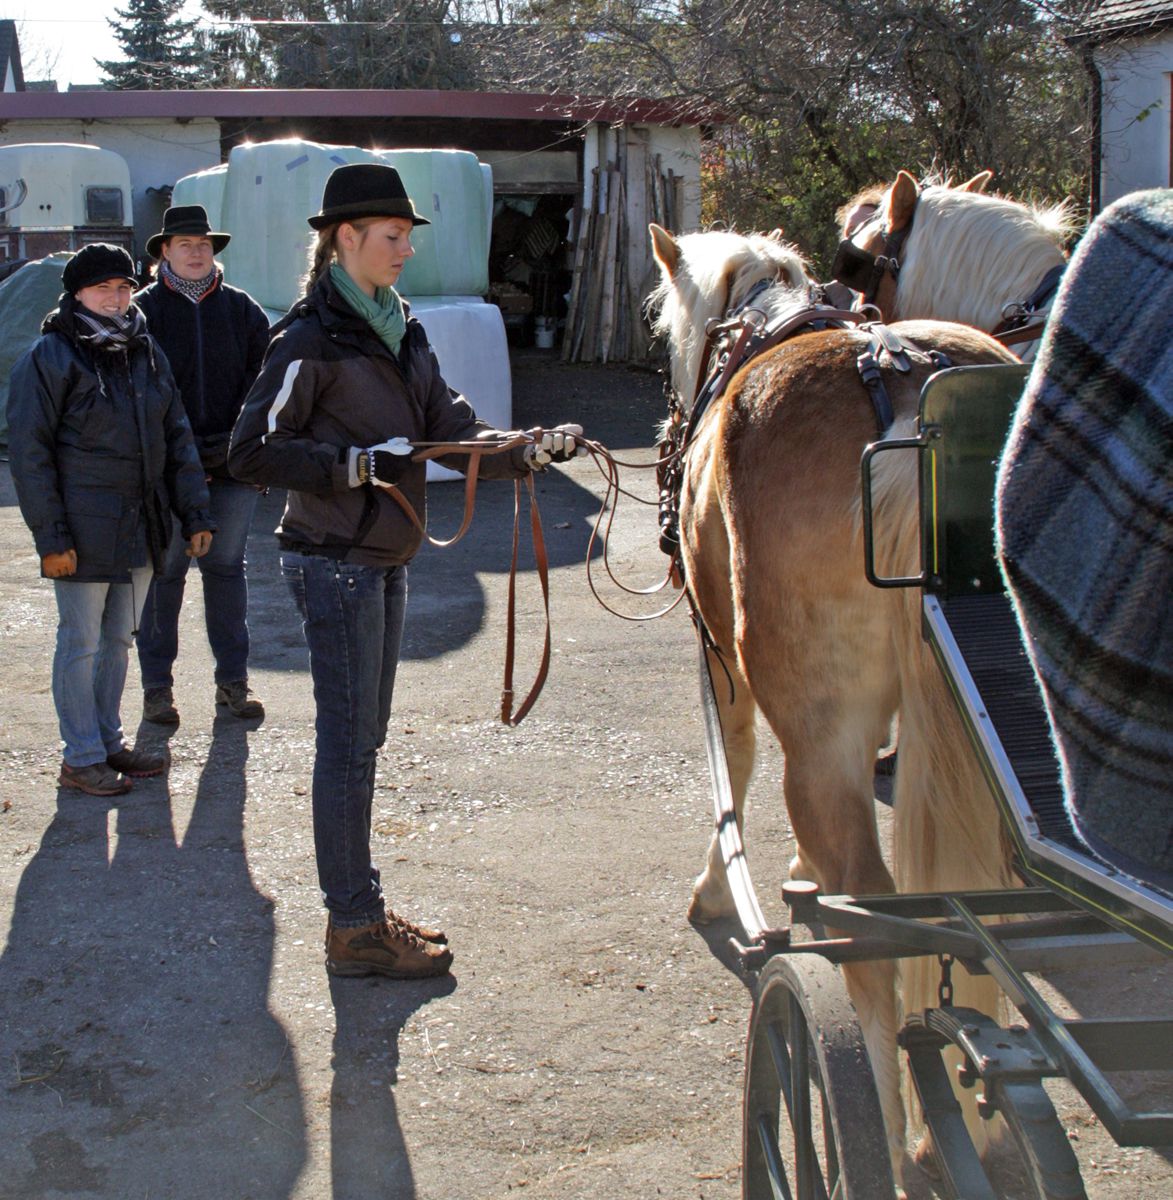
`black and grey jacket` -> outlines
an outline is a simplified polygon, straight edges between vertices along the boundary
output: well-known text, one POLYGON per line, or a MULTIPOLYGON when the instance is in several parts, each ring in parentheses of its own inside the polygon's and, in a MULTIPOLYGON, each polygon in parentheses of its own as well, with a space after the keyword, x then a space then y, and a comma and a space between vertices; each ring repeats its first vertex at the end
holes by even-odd
POLYGON ((15 364, 10 379, 8 414, 11 469, 23 517, 31 529, 39 556, 76 550, 79 568, 71 580, 83 582, 126 582, 130 567, 144 563, 143 532, 152 563, 159 570, 172 528, 171 512, 179 516, 184 538, 199 530, 214 530, 205 478, 181 401, 166 358, 147 336, 124 352, 93 351, 79 339, 73 297, 66 295, 44 322, 42 335, 15 364))
POLYGON ((269 341, 269 321, 263 309, 244 291, 228 286, 219 277, 213 287, 197 304, 172 289, 160 278, 136 295, 135 301, 145 314, 150 332, 167 355, 206 471, 215 477, 228 478, 226 461, 229 438, 245 397, 259 372, 269 341))
MULTIPOLYGON (((471 405, 445 383, 422 325, 409 314, 406 332, 397 357, 344 301, 325 276, 276 328, 262 371, 248 397, 232 437, 228 466, 235 477, 256 484, 290 489, 277 535, 282 547, 374 566, 392 566, 409 562, 419 547, 420 535, 392 496, 375 486, 355 486, 352 451, 401 436, 414 441, 464 441, 495 431, 477 419, 471 405)), ((486 455, 479 470, 485 478, 521 478, 527 471, 518 454, 486 455)), ((425 464, 412 464, 398 486, 423 520, 425 516, 425 464)), ((467 455, 453 455, 440 460, 457 471, 467 468, 467 455)))

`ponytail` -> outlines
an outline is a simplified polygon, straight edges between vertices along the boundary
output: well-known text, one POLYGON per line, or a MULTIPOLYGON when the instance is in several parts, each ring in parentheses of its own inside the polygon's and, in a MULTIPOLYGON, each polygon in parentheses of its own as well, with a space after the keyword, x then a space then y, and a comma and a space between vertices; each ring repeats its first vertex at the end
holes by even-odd
POLYGON ((303 293, 308 295, 324 275, 335 256, 335 239, 338 228, 336 223, 317 232, 316 238, 310 252, 308 270, 302 281, 303 293))
POLYGON ((349 224, 365 236, 365 230, 379 219, 367 217, 341 222, 330 225, 317 232, 316 239, 310 250, 308 270, 302 281, 304 294, 308 295, 323 277, 331 264, 337 256, 337 231, 342 223, 349 224))

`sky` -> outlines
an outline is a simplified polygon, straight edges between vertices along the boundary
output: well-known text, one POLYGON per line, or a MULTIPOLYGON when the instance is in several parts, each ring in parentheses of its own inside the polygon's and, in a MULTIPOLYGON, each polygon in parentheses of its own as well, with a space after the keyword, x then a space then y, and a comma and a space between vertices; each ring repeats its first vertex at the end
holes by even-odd
MULTIPOLYGON (((107 23, 107 18, 115 18, 117 10, 127 8, 126 0, 3 0, 0 4, 0 15, 17 21, 25 80, 55 79, 61 91, 66 90, 69 84, 100 83, 101 72, 94 60, 119 60, 122 56, 113 31, 107 23)), ((184 15, 196 15, 202 11, 199 0, 188 0, 184 15)))

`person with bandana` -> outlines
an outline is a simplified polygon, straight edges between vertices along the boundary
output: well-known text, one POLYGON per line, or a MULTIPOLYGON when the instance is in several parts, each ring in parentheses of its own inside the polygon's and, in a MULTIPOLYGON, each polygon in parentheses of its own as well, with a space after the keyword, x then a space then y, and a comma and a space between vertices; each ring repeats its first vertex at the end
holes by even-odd
MULTIPOLYGON (((162 230, 147 241, 148 255, 159 260, 155 280, 135 297, 152 334, 166 354, 176 378, 207 477, 212 515, 219 528, 210 552, 198 560, 202 581, 205 626, 214 661, 215 705, 236 717, 255 720, 264 716, 263 702, 250 692, 248 677, 249 635, 247 616, 246 543, 258 496, 257 488, 232 479, 226 465, 229 437, 245 397, 259 371, 269 339, 269 321, 263 309, 245 291, 227 285, 215 257, 230 242, 230 234, 211 230, 206 210, 200 205, 170 207, 164 214, 162 230)), ((173 670, 178 653, 178 625, 190 559, 176 538, 162 570, 151 585, 137 639, 145 719, 163 725, 178 725, 173 670)))
MULTIPOLYGON (((316 707, 316 747, 312 786, 312 813, 319 884, 327 907, 326 968, 331 975, 413 978, 445 974, 453 961, 445 933, 416 925, 387 907, 369 848, 377 753, 386 737, 404 621, 408 565, 420 544, 421 534, 398 501, 403 497, 422 519, 425 513, 425 463, 412 460, 411 442, 447 443, 500 438, 445 381, 425 332, 394 288, 412 251, 411 234, 429 221, 415 210, 397 171, 387 164, 359 163, 335 168, 325 184, 321 211, 308 220, 316 234, 306 294, 277 326, 260 376, 250 393, 232 436, 228 467, 239 479, 289 490, 278 533, 283 571, 304 624, 316 707)), ((529 444, 482 457, 478 473, 485 478, 514 479, 551 461, 566 461, 580 450, 581 426, 533 431, 529 444)), ((468 469, 469 454, 454 453, 438 460, 456 470, 468 469)))
POLYGON ((123 248, 91 243, 66 262, 60 304, 44 321, 42 335, 15 365, 11 373, 8 412, 11 469, 21 513, 33 534, 43 577, 53 579, 59 618, 51 685, 64 748, 59 784, 96 796, 114 796, 130 790, 130 778, 157 775, 166 770, 168 755, 126 746, 119 712, 131 645, 153 571, 162 567, 173 536, 173 513, 188 556, 206 555, 215 529, 199 455, 167 360, 149 335, 143 313, 131 303, 136 280, 133 261, 123 248))

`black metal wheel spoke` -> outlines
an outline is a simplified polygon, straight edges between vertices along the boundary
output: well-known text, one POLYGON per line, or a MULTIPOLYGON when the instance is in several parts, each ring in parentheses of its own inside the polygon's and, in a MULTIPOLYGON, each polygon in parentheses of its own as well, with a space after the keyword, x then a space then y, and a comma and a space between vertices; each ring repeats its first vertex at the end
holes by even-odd
POLYGON ((747 1054, 744 1125, 743 1196, 748 1200, 891 1200, 895 1193, 878 1099, 860 1030, 838 969, 818 958, 779 956, 768 963, 759 978, 747 1054))

